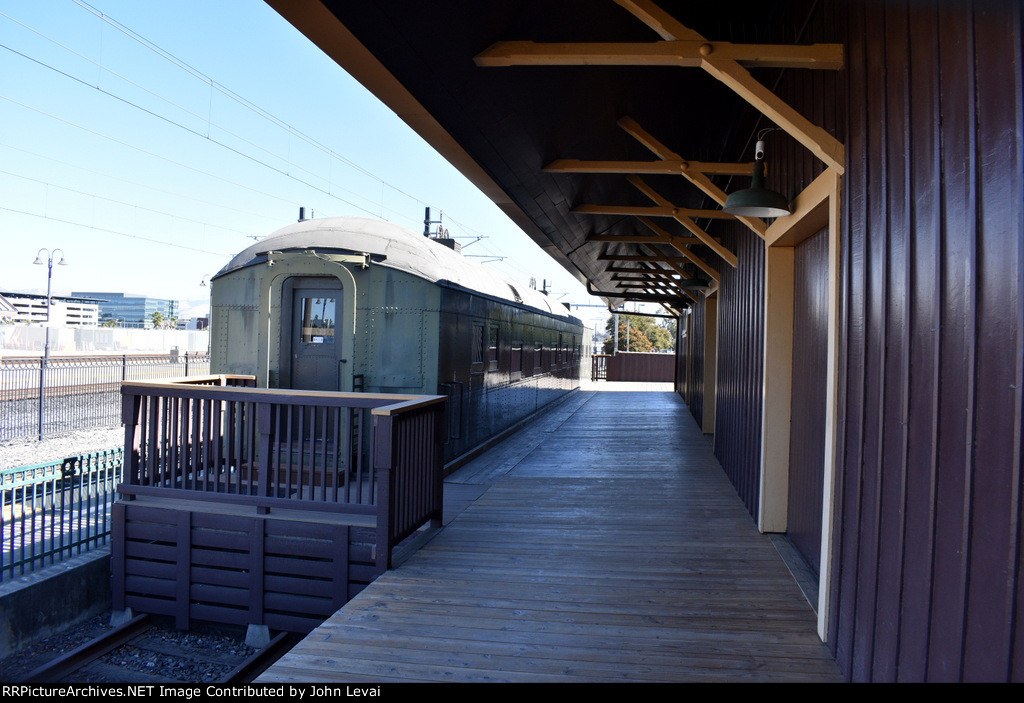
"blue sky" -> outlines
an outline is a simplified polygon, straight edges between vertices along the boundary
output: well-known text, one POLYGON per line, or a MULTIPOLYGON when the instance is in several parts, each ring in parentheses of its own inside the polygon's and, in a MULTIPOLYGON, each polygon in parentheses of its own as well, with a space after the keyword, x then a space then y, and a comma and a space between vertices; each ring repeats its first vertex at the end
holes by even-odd
MULTIPOLYGON (((186 315, 204 313, 207 290, 198 284, 259 237, 294 222, 301 205, 321 216, 370 216, 420 230, 425 204, 442 211, 451 234, 489 237, 466 247, 465 253, 508 258, 486 264, 519 281, 548 279, 563 302, 599 303, 410 129, 264 3, 249 0, 0 0, 0 290, 45 292, 46 268, 31 265, 40 247, 63 249, 68 265, 54 269, 54 291, 119 290, 182 300, 186 315)), ((608 317, 593 308, 580 316, 608 317)))

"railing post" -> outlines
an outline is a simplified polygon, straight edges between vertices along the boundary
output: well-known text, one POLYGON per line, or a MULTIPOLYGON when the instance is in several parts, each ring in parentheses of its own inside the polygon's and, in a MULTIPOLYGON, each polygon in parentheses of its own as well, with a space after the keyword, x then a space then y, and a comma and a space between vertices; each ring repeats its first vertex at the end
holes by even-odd
MULTIPOLYGON (((273 406, 269 403, 259 403, 255 404, 257 414, 257 430, 259 434, 258 455, 258 460, 249 462, 258 470, 258 494, 263 497, 270 496, 270 484, 273 424, 272 419, 273 406)), ((262 514, 269 513, 269 508, 265 506, 257 507, 257 512, 262 514)))
MULTIPOLYGON (((44 356, 40 358, 39 377, 38 412, 38 440, 42 441, 44 437, 44 414, 45 380, 45 373, 48 363, 48 358, 44 356)), ((47 328, 47 333, 50 331, 47 328)))
POLYGON ((430 518, 432 527, 441 527, 443 518, 443 495, 444 491, 443 460, 444 445, 448 436, 448 423, 447 400, 434 408, 435 423, 434 444, 432 457, 431 478, 433 489, 433 501, 430 518))
POLYGON ((125 430, 124 457, 122 467, 122 481, 130 485, 140 483, 138 479, 142 438, 144 433, 139 431, 139 426, 141 410, 141 396, 130 394, 122 394, 122 420, 125 430))
POLYGON ((372 415, 374 444, 373 449, 373 467, 377 477, 376 566, 378 576, 390 568, 392 564, 393 511, 395 495, 395 487, 392 474, 394 452, 393 417, 389 415, 372 415))

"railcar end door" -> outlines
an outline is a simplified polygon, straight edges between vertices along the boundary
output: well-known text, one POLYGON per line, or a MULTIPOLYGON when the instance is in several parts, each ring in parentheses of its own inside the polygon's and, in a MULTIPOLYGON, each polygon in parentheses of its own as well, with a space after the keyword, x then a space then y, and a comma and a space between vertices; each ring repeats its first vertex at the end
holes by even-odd
POLYGON ((341 289, 329 287, 317 288, 295 286, 292 290, 291 316, 290 325, 282 325, 282 332, 287 331, 289 344, 281 346, 288 348, 289 384, 292 389, 335 391, 340 390, 341 340, 341 289))

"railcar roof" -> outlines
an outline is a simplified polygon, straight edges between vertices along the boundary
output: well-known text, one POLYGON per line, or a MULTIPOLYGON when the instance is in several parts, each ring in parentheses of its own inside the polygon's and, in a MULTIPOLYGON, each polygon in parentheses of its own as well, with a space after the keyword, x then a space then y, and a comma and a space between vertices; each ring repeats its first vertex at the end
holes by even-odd
POLYGON ((387 222, 366 218, 339 217, 301 221, 278 230, 236 255, 214 278, 251 265, 262 263, 269 251, 291 251, 311 249, 319 251, 340 251, 384 256, 384 260, 373 264, 394 268, 436 283, 451 283, 466 289, 563 317, 570 316, 564 306, 524 284, 519 283, 466 258, 445 246, 409 229, 387 222))

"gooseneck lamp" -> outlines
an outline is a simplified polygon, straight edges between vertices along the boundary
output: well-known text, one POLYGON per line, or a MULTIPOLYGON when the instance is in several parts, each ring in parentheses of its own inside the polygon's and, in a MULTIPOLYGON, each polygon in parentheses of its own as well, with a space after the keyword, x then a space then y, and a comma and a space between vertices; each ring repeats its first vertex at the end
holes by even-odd
POLYGON ((756 143, 754 168, 751 187, 729 194, 722 209, 725 213, 741 217, 775 218, 790 215, 792 211, 788 200, 782 194, 765 188, 764 177, 764 145, 763 136, 772 129, 762 130, 756 143))

